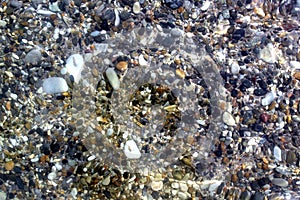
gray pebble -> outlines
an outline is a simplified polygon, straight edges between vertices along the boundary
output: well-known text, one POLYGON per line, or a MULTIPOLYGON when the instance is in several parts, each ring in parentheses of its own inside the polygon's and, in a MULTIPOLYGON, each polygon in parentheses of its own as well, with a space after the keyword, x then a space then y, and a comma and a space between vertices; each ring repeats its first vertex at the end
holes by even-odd
POLYGON ((68 91, 68 87, 67 83, 64 78, 58 77, 49 77, 51 78, 44 79, 42 87, 43 87, 43 91, 48 94, 52 94, 65 92, 68 91))
POLYGON ((40 51, 41 50, 36 49, 32 49, 34 50, 29 51, 25 57, 24 61, 26 62, 24 63, 31 64, 37 64, 41 61, 42 57, 42 55, 40 51))
POLYGON ((114 90, 118 90, 120 87, 120 81, 114 69, 112 68, 108 68, 106 71, 106 75, 110 84, 113 88, 114 90))
POLYGON ((287 187, 288 185, 288 181, 284 180, 286 179, 280 178, 273 178, 272 181, 273 184, 281 187, 287 187))

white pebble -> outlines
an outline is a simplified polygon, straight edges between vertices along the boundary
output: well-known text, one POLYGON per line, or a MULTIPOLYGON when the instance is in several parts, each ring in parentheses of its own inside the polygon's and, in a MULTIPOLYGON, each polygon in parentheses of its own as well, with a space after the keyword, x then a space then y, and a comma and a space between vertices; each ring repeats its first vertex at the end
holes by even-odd
POLYGON ((234 74, 238 74, 240 70, 240 67, 238 63, 237 62, 233 62, 231 65, 231 73, 234 74))
POLYGON ((68 91, 68 86, 65 80, 66 79, 64 79, 60 77, 49 77, 51 78, 44 79, 42 87, 43 87, 43 91, 48 94, 52 94, 65 92, 68 91))
POLYGON ((56 172, 52 172, 48 174, 48 179, 50 180, 54 180, 55 179, 57 175, 56 176, 56 172))
POLYGON ((77 199, 77 193, 78 193, 76 188, 72 188, 71 193, 72 197, 75 199, 77 199))
POLYGON ((139 159, 141 156, 140 150, 138 149, 137 145, 134 140, 129 140, 125 143, 124 152, 127 158, 132 159, 139 159))
POLYGON ((179 186, 180 186, 180 190, 183 192, 187 192, 188 191, 188 187, 187 184, 183 183, 180 183, 179 186))
POLYGON ((133 13, 136 14, 140 13, 141 9, 140 4, 139 2, 135 2, 133 5, 133 13))
POLYGON ((83 69, 84 65, 84 61, 83 57, 79 54, 74 54, 69 57, 68 58, 66 62, 66 66, 68 73, 74 77, 74 80, 77 84, 81 77, 81 73, 83 69))
POLYGON ((209 8, 210 4, 210 1, 208 0, 206 1, 205 1, 203 5, 200 9, 203 11, 205 11, 209 8))
POLYGON ((223 181, 216 181, 216 182, 210 185, 209 187, 209 191, 212 192, 216 191, 219 186, 222 182, 223 181))
POLYGON ((275 146, 273 152, 274 156, 277 161, 282 161, 281 153, 281 149, 277 146, 275 146))
POLYGON ((161 181, 153 181, 152 180, 151 185, 152 190, 156 191, 160 191, 163 187, 163 182, 161 181))
POLYGON ((236 124, 234 117, 228 112, 224 112, 223 115, 223 122, 229 126, 235 126, 236 124))
POLYGON ((268 92, 264 98, 263 98, 261 103, 262 103, 263 106, 267 106, 268 105, 274 100, 276 96, 274 92, 269 92, 269 94, 268 92))
POLYGON ((290 61, 290 65, 291 67, 296 69, 300 69, 300 62, 296 61, 290 61))
POLYGON ((139 62, 140 66, 147 66, 148 64, 148 63, 145 59, 143 55, 141 55, 143 54, 139 55, 139 62))
POLYGON ((114 90, 118 90, 120 87, 120 81, 114 69, 112 68, 108 68, 106 71, 106 75, 110 84, 113 88, 114 90))
POLYGON ((62 75, 65 75, 68 71, 66 67, 62 68, 60 72, 61 72, 62 75))
POLYGON ((276 55, 276 51, 273 45, 271 44, 273 43, 270 43, 262 49, 259 54, 259 58, 265 62, 273 64, 274 63, 278 60, 278 56, 276 55))

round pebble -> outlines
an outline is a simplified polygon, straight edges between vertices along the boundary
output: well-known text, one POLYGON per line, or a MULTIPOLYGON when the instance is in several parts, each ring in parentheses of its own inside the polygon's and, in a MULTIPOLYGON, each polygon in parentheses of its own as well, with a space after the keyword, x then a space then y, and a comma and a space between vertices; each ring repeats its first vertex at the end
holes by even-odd
POLYGON ((161 181, 153 181, 152 180, 151 185, 152 190, 157 191, 158 191, 162 190, 163 186, 163 182, 161 181))

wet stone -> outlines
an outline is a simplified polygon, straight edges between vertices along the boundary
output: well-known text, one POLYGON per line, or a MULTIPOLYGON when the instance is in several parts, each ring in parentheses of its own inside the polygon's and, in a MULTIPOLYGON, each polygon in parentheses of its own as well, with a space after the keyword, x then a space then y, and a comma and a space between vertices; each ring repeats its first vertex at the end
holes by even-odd
POLYGON ((32 49, 34 50, 29 51, 26 55, 24 60, 25 62, 26 63, 35 65, 39 63, 40 63, 41 59, 42 59, 42 55, 40 51, 41 50, 36 49, 32 49))
POLYGON ((297 160, 297 156, 295 152, 293 151, 288 151, 287 154, 286 158, 286 162, 290 164, 295 163, 297 160))
POLYGON ((184 1, 182 0, 166 0, 165 2, 168 7, 174 10, 179 8, 179 7, 183 6, 184 1))
POLYGON ((243 29, 238 29, 234 31, 232 35, 232 39, 238 40, 242 39, 245 35, 245 30, 243 29))
POLYGON ((259 89, 255 89, 254 91, 254 95, 257 96, 262 96, 266 95, 268 91, 267 90, 259 89))
POLYGON ((273 184, 281 187, 286 187, 290 184, 287 183, 289 182, 282 178, 273 178, 272 181, 273 184))

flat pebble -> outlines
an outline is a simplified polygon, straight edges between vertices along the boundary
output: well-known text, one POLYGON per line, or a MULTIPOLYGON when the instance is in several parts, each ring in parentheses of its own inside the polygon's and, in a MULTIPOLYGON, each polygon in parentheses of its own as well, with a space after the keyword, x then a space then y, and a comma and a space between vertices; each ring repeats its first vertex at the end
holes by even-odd
POLYGON ((136 14, 140 13, 141 9, 140 3, 139 2, 135 2, 133 5, 133 13, 136 14))
POLYGON ((274 63, 278 60, 278 58, 276 54, 276 51, 273 45, 271 44, 273 43, 270 43, 268 44, 261 50, 259 54, 259 58, 265 62, 273 64, 274 63))
POLYGON ((300 69, 300 62, 298 61, 290 61, 290 65, 291 67, 296 69, 300 69))
POLYGON ((234 74, 238 74, 240 70, 240 67, 238 63, 237 62, 233 62, 231 65, 231 73, 234 74))
POLYGON ((57 177, 56 172, 52 172, 48 174, 48 178, 49 180, 53 180, 57 177))
POLYGON ((273 152, 274 156, 277 161, 282 161, 281 153, 281 149, 277 146, 275 146, 273 152))
POLYGON ((274 92, 269 92, 269 94, 268 92, 264 98, 263 98, 261 103, 262 103, 263 106, 267 106, 267 105, 271 104, 271 103, 275 98, 276 96, 274 92))
POLYGON ((186 183, 180 183, 179 186, 180 186, 180 190, 183 192, 187 192, 188 191, 188 187, 186 183))
POLYGON ((183 200, 188 199, 189 195, 188 197, 187 193, 183 192, 178 192, 178 197, 183 200))
POLYGON ((163 182, 161 181, 153 181, 152 180, 151 185, 152 190, 157 191, 158 191, 162 190, 163 186, 163 182))
POLYGON ((141 155, 140 151, 137 146, 137 145, 134 140, 129 140, 125 143, 124 152, 127 158, 132 159, 137 159, 141 157, 141 155))
POLYGON ((68 87, 67 83, 64 78, 58 77, 51 77, 46 79, 45 80, 44 78, 42 88, 43 86, 43 91, 48 94, 51 94, 60 93, 68 91, 68 87))
POLYGON ((33 49, 27 53, 24 59, 25 63, 30 64, 37 64, 41 61, 42 57, 42 55, 40 51, 41 50, 35 49, 33 49))
POLYGON ((223 122, 229 126, 235 126, 236 124, 235 120, 232 115, 228 112, 224 112, 223 115, 222 120, 223 118, 223 122))
POLYGON ((284 180, 286 179, 280 178, 273 178, 272 181, 273 184, 281 187, 287 187, 288 185, 288 181, 284 180))
POLYGON ((209 186, 209 191, 212 192, 216 191, 218 187, 219 187, 222 182, 223 181, 218 181, 214 183, 209 186))
POLYGON ((112 68, 108 68, 106 71, 106 75, 110 84, 113 88, 114 90, 118 90, 120 87, 120 81, 114 69, 112 68))

